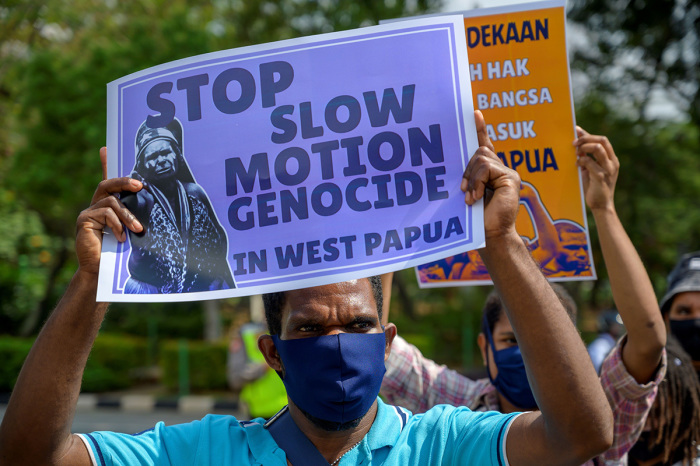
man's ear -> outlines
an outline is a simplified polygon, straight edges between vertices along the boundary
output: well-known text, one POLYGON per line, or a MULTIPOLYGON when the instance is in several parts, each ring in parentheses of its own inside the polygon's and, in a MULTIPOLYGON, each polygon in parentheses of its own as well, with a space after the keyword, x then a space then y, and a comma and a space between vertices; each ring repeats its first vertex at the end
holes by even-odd
POLYGON ((486 338, 483 332, 480 332, 477 338, 477 343, 479 347, 482 357, 483 365, 486 366, 487 360, 488 354, 487 356, 487 351, 488 343, 486 338))
POLYGON ((283 366, 271 335, 263 334, 258 339, 258 347, 263 355, 268 366, 279 373, 283 373, 283 366))
POLYGON ((397 329, 394 323, 386 323, 384 331, 386 339, 385 350, 385 361, 388 360, 389 356, 391 352, 391 346, 393 341, 397 334, 397 329))

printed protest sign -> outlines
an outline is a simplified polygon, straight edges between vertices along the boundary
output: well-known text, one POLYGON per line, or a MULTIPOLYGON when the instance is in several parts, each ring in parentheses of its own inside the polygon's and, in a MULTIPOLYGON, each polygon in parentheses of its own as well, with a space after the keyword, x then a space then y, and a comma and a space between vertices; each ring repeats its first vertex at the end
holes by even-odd
MULTIPOLYGON (((576 136, 567 54, 565 26, 565 0, 557 0, 466 11, 464 15, 474 102, 475 107, 483 112, 491 139, 498 155, 506 165, 518 171, 522 179, 521 204, 516 227, 547 277, 554 281, 594 279, 595 275, 581 184, 572 143, 576 136)), ((477 251, 469 251, 455 256, 418 266, 416 271, 420 286, 448 286, 492 283, 477 251)))
POLYGON ((147 187, 136 194, 122 195, 122 200, 144 225, 146 233, 130 234, 124 244, 107 234, 103 245, 98 300, 110 301, 178 301, 246 295, 331 283, 410 267, 483 245, 483 205, 465 206, 460 187, 461 175, 477 145, 462 16, 421 19, 214 53, 162 65, 122 78, 108 85, 108 177, 129 176, 143 180, 147 187))

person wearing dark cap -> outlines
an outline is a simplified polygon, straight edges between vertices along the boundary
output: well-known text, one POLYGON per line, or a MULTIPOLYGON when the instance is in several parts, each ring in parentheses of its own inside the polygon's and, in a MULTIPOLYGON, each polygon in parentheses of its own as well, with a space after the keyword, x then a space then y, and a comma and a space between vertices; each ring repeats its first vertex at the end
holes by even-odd
POLYGON ((139 233, 129 232, 131 251, 128 264, 129 278, 125 287, 125 294, 165 294, 227 289, 235 287, 226 258, 228 243, 226 235, 204 190, 196 183, 183 155, 183 136, 182 125, 177 118, 164 127, 151 128, 144 122, 138 130, 135 140, 135 164, 130 177, 143 182, 144 189, 136 193, 122 194, 121 200, 145 228, 139 233))
POLYGON ((678 339, 685 350, 691 357, 696 371, 700 374, 700 250, 682 256, 668 277, 667 283, 668 288, 660 303, 660 308, 669 331, 678 339))
POLYGON ((682 466, 700 464, 700 391, 700 387, 690 357, 673 336, 669 334, 666 347, 668 358, 667 371, 663 381, 659 386, 658 395, 650 411, 644 428, 636 444, 630 449, 626 464, 631 466, 666 465, 682 466))

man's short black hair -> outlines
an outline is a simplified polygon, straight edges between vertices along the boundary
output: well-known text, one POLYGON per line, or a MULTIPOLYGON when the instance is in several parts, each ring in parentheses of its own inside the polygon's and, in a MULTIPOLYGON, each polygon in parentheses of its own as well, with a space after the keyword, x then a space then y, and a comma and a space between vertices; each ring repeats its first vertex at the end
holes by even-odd
MULTIPOLYGON (((262 295, 265 310, 265 314, 269 332, 272 336, 281 334, 281 324, 282 308, 284 307, 286 300, 285 292, 278 292, 274 293, 268 293, 262 295)), ((377 276, 372 276, 368 277, 377 308, 379 319, 382 320, 382 308, 383 298, 381 277, 377 276)))
MULTIPOLYGON (((482 321, 482 332, 486 335, 486 325, 488 325, 488 329, 492 335, 496 321, 500 320, 503 314, 503 305, 500 297, 495 288, 488 296, 484 305, 482 321)), ((560 285, 551 283, 551 286, 573 323, 576 324, 577 312, 577 307, 574 300, 564 287, 560 285)))

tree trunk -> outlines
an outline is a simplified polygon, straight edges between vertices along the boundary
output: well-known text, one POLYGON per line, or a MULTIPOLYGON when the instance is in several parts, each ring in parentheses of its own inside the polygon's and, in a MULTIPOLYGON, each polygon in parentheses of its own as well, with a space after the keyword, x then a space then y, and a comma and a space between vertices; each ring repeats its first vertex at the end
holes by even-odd
POLYGON ((61 270, 67 261, 68 257, 68 250, 63 244, 58 252, 58 257, 50 269, 49 276, 44 288, 44 293, 42 299, 37 303, 24 320, 19 329, 19 335, 23 337, 27 337, 37 332, 41 323, 48 317, 55 304, 51 302, 53 289, 55 287, 58 276, 61 270))
POLYGON ((222 334, 222 326, 220 312, 220 302, 217 300, 206 300, 203 302, 204 318, 204 324, 205 322, 204 331, 205 335, 204 336, 205 341, 211 342, 219 340, 222 334))
POLYGON ((395 273, 393 280, 393 286, 398 290, 398 296, 400 304, 400 311, 406 314, 411 320, 415 320, 416 316, 415 308, 406 288, 406 286, 402 278, 400 273, 395 273))

